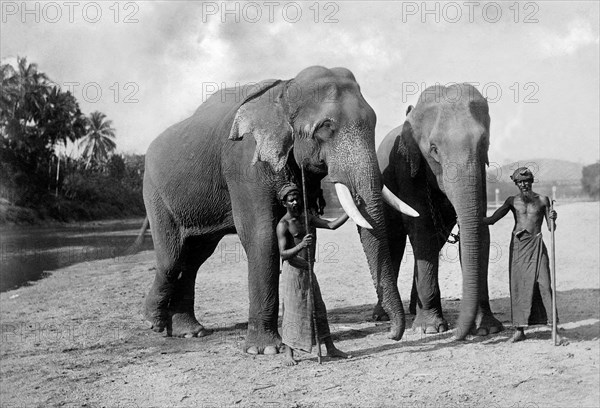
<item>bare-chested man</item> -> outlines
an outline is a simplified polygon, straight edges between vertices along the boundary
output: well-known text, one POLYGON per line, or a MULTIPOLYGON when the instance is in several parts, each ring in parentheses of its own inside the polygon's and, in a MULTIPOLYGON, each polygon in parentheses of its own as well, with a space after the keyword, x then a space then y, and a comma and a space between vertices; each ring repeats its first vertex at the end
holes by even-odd
MULTIPOLYGON (((541 227, 545 216, 549 232, 551 228, 551 220, 556 220, 557 214, 551 207, 550 198, 538 194, 532 191, 533 175, 530 170, 525 167, 516 169, 511 178, 520 190, 520 194, 508 198, 503 205, 496 210, 492 216, 483 218, 484 224, 492 225, 505 216, 510 210, 514 214, 515 223, 510 244, 509 266, 512 320, 516 330, 511 341, 515 342, 527 339, 523 330, 527 325, 539 324, 547 324, 548 320, 547 311, 552 311, 552 297, 550 273, 547 250, 542 239, 541 227)), ((557 340, 563 344, 562 339, 558 335, 557 340)))
MULTIPOLYGON (((311 246, 313 257, 316 244, 315 228, 336 229, 345 223, 349 217, 345 214, 333 221, 326 221, 312 214, 308 214, 309 226, 309 234, 306 229, 302 197, 298 187, 294 184, 286 184, 280 191, 278 197, 287 210, 286 214, 277 225, 277 234, 280 256, 284 262, 282 274, 283 284, 283 299, 284 309, 282 329, 282 340, 286 347, 286 365, 291 366, 297 364, 293 354, 294 348, 310 352, 314 343, 312 316, 313 305, 308 295, 310 284, 307 248, 311 246)), ((350 358, 349 355, 339 350, 334 346, 330 333, 325 305, 322 298, 316 277, 313 272, 312 279, 313 285, 312 290, 317 326, 320 339, 324 343, 329 357, 350 358)))

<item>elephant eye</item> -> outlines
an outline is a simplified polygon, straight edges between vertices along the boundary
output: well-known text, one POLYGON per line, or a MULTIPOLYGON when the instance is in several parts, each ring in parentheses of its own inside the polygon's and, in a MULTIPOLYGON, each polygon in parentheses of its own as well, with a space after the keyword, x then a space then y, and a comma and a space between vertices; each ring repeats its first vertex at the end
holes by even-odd
POLYGON ((332 121, 328 119, 322 123, 321 127, 327 128, 331 130, 334 130, 335 127, 332 121))
POLYGON ((440 162, 440 158, 439 158, 437 146, 435 144, 431 144, 430 147, 430 155, 435 161, 439 163, 440 162))
POLYGON ((335 130, 335 125, 332 119, 325 119, 318 127, 316 134, 319 138, 323 140, 327 140, 328 138, 332 137, 335 130))

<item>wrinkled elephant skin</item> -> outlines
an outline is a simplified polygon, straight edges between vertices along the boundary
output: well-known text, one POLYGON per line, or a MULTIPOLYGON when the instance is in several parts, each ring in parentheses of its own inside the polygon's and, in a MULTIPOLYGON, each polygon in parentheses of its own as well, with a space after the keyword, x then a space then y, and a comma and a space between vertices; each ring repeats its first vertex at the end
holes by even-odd
MULTIPOLYGON (((502 325, 492 314, 489 303, 487 280, 489 245, 489 229, 481 223, 486 211, 486 190, 485 167, 488 163, 489 131, 490 121, 488 103, 475 88, 466 83, 449 87, 437 86, 428 88, 422 93, 414 109, 410 110, 403 125, 391 131, 380 145, 377 154, 385 185, 402 200, 422 215, 417 218, 410 218, 386 208, 386 217, 389 224, 388 232, 394 270, 397 275, 408 234, 415 259, 413 287, 411 297, 411 313, 417 313, 412 327, 428 334, 448 331, 448 324, 443 316, 438 278, 439 254, 457 220, 460 228, 460 255, 463 280, 463 294, 455 338, 463 340, 468 333, 483 335, 502 330, 502 325)), ((378 303, 374 311, 374 318, 386 318, 378 303)))
POLYGON ((385 227, 381 180, 374 144, 375 113, 365 100, 352 73, 344 68, 309 67, 290 80, 269 80, 236 89, 225 89, 213 95, 189 118, 169 128, 153 141, 147 152, 144 182, 144 199, 151 227, 157 259, 157 269, 154 282, 145 300, 145 317, 156 332, 166 330, 169 335, 184 337, 202 336, 208 333, 194 316, 195 282, 198 269, 213 252, 224 234, 237 233, 248 256, 249 308, 248 332, 245 341, 245 351, 252 354, 275 354, 282 344, 277 330, 279 262, 276 235, 276 224, 285 212, 275 196, 283 184, 292 181, 300 185, 300 165, 306 165, 309 205, 316 206, 321 179, 328 174, 333 182, 342 184, 354 195, 362 198, 354 214, 356 224, 370 225, 372 229, 358 228, 376 288, 381 288, 383 307, 393 320, 390 337, 399 340, 404 332, 404 313, 392 267, 385 227))

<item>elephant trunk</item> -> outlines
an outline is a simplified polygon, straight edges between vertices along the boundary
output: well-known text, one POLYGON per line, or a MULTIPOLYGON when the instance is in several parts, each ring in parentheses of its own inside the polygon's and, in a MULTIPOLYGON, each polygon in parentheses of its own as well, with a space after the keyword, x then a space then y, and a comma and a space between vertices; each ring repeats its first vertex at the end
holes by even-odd
POLYGON ((388 240, 383 212, 383 205, 380 190, 376 187, 369 199, 365 192, 359 194, 365 198, 367 219, 373 227, 373 229, 359 228, 359 233, 375 287, 381 291, 382 306, 390 318, 392 324, 390 338, 398 341, 402 338, 405 328, 405 315, 397 284, 396 276, 392 266, 388 240))
POLYGON ((483 248, 484 228, 482 221, 486 204, 485 200, 483 172, 481 170, 483 166, 477 161, 470 162, 467 159, 463 174, 460 180, 449 181, 445 182, 445 190, 456 211, 460 230, 460 254, 463 282, 462 296, 459 319, 456 330, 456 339, 464 339, 471 330, 475 320, 478 308, 480 287, 479 275, 481 270, 481 258, 480 254, 483 248))
POLYGON ((392 266, 384 216, 381 178, 374 147, 371 147, 372 154, 353 160, 331 160, 329 165, 331 172, 330 177, 334 183, 344 184, 355 196, 359 195, 361 203, 357 206, 363 218, 371 228, 359 227, 359 234, 371 273, 375 287, 381 289, 382 299, 382 306, 390 318, 392 325, 389 337, 395 340, 400 340, 405 330, 405 315, 392 266))

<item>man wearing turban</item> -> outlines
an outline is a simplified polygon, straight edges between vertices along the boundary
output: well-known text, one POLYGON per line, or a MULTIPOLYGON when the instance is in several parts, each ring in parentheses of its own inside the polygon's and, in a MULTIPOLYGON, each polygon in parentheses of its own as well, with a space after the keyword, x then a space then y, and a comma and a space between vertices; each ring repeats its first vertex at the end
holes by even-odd
MULTIPOLYGON (((511 178, 520 190, 520 194, 508 198, 503 205, 496 210, 492 216, 483 218, 484 225, 492 225, 502 218, 511 210, 515 218, 515 224, 511 238, 509 258, 509 268, 512 320, 516 330, 511 341, 515 342, 525 340, 524 328, 530 325, 541 324, 547 324, 548 320, 547 311, 552 311, 552 296, 548 252, 543 242, 541 227, 545 216, 549 232, 552 225, 551 220, 556 220, 558 214, 551 207, 549 198, 533 192, 532 187, 534 177, 531 171, 525 167, 521 167, 515 170, 511 178)), ((558 341, 563 342, 559 336, 558 341)))
POLYGON ((311 253, 314 257, 316 243, 315 228, 336 229, 345 223, 349 217, 345 214, 333 221, 328 221, 311 214, 308 215, 308 227, 306 226, 302 196, 297 186, 291 183, 283 186, 278 193, 279 201, 286 207, 287 212, 277 225, 277 234, 280 256, 284 262, 282 273, 283 290, 282 294, 284 310, 282 328, 282 340, 286 347, 286 365, 293 365, 297 364, 293 354, 294 348, 310 352, 315 339, 312 317, 314 307, 317 329, 320 338, 325 344, 328 356, 343 358, 349 358, 349 356, 335 347, 331 338, 327 317, 326 308, 322 298, 316 276, 312 274, 312 296, 315 301, 311 302, 309 269, 307 249, 312 248, 311 253))

